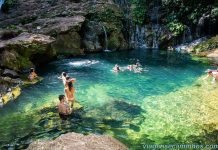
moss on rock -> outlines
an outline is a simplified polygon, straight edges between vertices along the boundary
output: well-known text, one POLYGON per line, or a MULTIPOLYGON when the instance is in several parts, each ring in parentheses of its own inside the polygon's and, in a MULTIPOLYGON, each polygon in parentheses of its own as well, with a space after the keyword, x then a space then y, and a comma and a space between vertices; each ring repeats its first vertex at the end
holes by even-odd
POLYGON ((6 67, 10 69, 17 70, 15 71, 20 71, 20 70, 29 68, 33 66, 32 62, 30 61, 28 57, 24 57, 24 56, 19 54, 15 51, 13 50, 9 50, 11 51, 3 51, 1 54, 0 59, 1 57, 0 62, 1 66, 6 67))
POLYGON ((70 32, 66 33, 60 34, 57 36, 57 40, 52 44, 52 48, 58 53, 56 54, 67 55, 79 55, 83 54, 83 50, 80 48, 81 42, 81 38, 79 34, 77 33, 79 32, 70 32))
POLYGON ((194 52, 197 53, 205 52, 206 50, 206 52, 214 49, 218 48, 218 35, 216 36, 211 38, 206 41, 203 42, 195 46, 193 49, 194 52))
POLYGON ((121 10, 117 5, 105 3, 106 4, 101 5, 97 5, 95 9, 90 9, 90 10, 87 16, 88 19, 97 21, 104 22, 111 24, 111 28, 112 26, 114 30, 116 28, 122 29, 123 25, 122 26, 122 22, 124 19, 124 14, 121 10))
POLYGON ((109 38, 109 44, 108 42, 109 46, 108 44, 109 49, 113 50, 122 49, 127 49, 128 47, 128 46, 124 38, 122 33, 120 32, 112 32, 109 38))
POLYGON ((21 88, 19 87, 15 87, 17 88, 12 88, 12 94, 13 98, 11 98, 9 93, 8 93, 4 95, 3 96, 4 104, 8 103, 10 100, 14 100, 18 98, 17 97, 21 94, 21 88))

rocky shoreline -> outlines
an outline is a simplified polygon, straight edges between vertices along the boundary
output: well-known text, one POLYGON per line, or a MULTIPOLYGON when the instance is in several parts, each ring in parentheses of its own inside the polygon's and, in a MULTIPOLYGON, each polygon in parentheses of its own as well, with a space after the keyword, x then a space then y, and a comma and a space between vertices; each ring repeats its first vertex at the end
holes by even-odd
POLYGON ((5 68, 3 72, 0 72, 0 92, 2 96, 1 99, 0 103, 1 107, 2 107, 10 101, 16 100, 21 93, 22 87, 28 86, 34 84, 35 84, 42 80, 44 78, 38 77, 39 78, 32 80, 34 81, 29 81, 25 75, 18 74, 18 73, 12 70, 6 69, 5 68))
POLYGON ((210 62, 211 64, 218 65, 218 36, 214 36, 209 38, 205 37, 192 41, 192 42, 180 45, 177 46, 172 49, 178 52, 185 53, 189 53, 190 55, 199 57, 204 58, 206 58, 211 61, 210 62))
POLYGON ((56 139, 51 141, 37 141, 32 143, 28 148, 28 150, 33 150, 44 149, 48 150, 59 149, 68 149, 87 150, 93 150, 97 149, 112 150, 127 150, 128 148, 117 140, 111 137, 102 135, 93 135, 95 134, 85 135, 87 136, 77 133, 72 133, 74 132, 70 133, 69 133, 62 135, 56 139))

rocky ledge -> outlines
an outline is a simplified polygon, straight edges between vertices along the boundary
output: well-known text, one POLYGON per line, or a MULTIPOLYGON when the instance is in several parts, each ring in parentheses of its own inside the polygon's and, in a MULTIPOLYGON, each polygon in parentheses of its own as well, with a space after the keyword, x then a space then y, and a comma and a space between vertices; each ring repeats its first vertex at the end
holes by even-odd
POLYGON ((98 149, 107 150, 127 150, 128 148, 124 145, 115 139, 111 137, 103 135, 92 135, 94 134, 88 135, 86 136, 81 134, 75 133, 68 133, 63 135, 62 135, 56 139, 51 141, 37 141, 32 143, 28 148, 28 150, 33 150, 44 149, 48 150, 59 149, 66 149, 87 150, 94 150, 98 149))
POLYGON ((29 69, 29 68, 34 66, 34 64, 44 63, 45 62, 52 58, 55 54, 49 47, 52 42, 54 42, 54 38, 45 35, 39 34, 26 33, 26 32, 19 34, 16 36, 12 38, 8 39, 6 37, 13 34, 13 32, 2 31, 0 35, 1 35, 0 42, 0 63, 1 67, 8 68, 17 71, 21 71, 25 69, 29 69), (45 57, 40 57, 42 55, 45 57), (37 58, 39 57, 41 58, 39 59, 37 58), (42 58, 46 58, 44 59, 40 59, 42 58))

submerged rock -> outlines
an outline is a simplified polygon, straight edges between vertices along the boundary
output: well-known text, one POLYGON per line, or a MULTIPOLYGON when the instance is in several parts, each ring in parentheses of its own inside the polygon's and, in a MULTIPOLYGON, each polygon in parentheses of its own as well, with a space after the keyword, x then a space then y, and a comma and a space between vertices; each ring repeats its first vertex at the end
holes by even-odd
POLYGON ((56 139, 52 141, 37 141, 32 143, 28 148, 28 150, 44 149, 48 150, 59 149, 65 149, 88 150, 101 149, 108 150, 127 150, 128 148, 124 145, 115 139, 111 137, 107 136, 99 135, 92 135, 94 134, 88 135, 86 136, 81 134, 75 133, 71 132, 73 133, 69 133, 62 135, 56 139))
POLYGON ((12 91, 11 92, 7 92, 4 96, 3 94, 3 103, 5 104, 12 100, 15 100, 21 93, 21 88, 19 87, 15 87, 17 88, 12 88, 12 91))

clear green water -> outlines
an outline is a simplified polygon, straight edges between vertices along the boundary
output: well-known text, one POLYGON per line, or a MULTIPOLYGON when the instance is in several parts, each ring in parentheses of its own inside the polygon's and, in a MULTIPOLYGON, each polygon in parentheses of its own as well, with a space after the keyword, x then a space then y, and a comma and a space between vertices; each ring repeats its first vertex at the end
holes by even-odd
POLYGON ((51 139, 68 132, 76 132, 86 134, 90 133, 111 135, 118 139, 132 149, 141 149, 145 143, 150 144, 167 144, 190 143, 200 143, 217 142, 217 128, 218 120, 217 116, 218 112, 216 99, 217 87, 213 85, 208 81, 202 82, 201 78, 208 66, 203 65, 198 62, 191 60, 189 56, 175 53, 168 53, 157 50, 144 50, 138 50, 112 53, 93 54, 79 58, 66 59, 53 62, 43 67, 38 70, 39 75, 45 79, 39 84, 23 89, 22 94, 17 100, 6 105, 0 112, 0 144, 2 149, 12 148, 13 149, 19 149, 26 148, 31 141, 38 139, 51 139), (62 82, 56 78, 64 71, 68 72, 70 76, 77 78, 76 86, 76 98, 79 103, 84 106, 84 110, 74 113, 70 119, 64 122, 60 120, 55 107, 58 102, 57 98, 59 94, 63 94, 63 87, 62 82), (123 67, 136 62, 138 58, 143 68, 143 73, 135 73, 128 71, 117 73, 112 72, 111 69, 116 63, 123 67), (209 127, 210 131, 206 132, 209 127))

